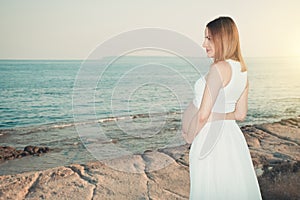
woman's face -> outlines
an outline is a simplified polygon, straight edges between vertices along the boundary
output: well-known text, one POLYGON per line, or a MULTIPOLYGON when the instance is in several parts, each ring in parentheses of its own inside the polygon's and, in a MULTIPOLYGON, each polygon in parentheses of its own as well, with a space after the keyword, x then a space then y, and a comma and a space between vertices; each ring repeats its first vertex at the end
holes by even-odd
POLYGON ((213 43, 211 35, 210 35, 207 27, 206 26, 205 33, 205 38, 203 44, 202 43, 203 48, 207 49, 206 50, 207 56, 211 58, 213 58, 215 54, 215 50, 214 43, 213 43))

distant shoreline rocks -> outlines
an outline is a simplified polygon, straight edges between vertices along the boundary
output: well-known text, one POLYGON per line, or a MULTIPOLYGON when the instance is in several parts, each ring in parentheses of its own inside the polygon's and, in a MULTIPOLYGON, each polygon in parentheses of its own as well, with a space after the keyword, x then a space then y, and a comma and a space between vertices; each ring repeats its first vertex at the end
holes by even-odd
POLYGON ((46 153, 50 151, 50 148, 48 147, 40 146, 34 146, 28 145, 30 146, 26 146, 23 150, 19 150, 11 146, 0 146, 0 163, 5 161, 7 160, 11 160, 24 157, 27 156, 33 155, 34 156, 39 156, 44 153, 46 153))

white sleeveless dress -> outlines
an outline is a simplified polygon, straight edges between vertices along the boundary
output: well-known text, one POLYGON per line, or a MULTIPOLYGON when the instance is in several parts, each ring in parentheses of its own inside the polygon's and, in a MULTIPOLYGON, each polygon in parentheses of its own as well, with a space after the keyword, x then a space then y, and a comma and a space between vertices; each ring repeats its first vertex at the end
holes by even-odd
MULTIPOLYGON (((241 131, 235 120, 220 120, 206 123, 194 140, 191 146, 189 157, 190 165, 190 178, 191 182, 190 189, 190 200, 262 200, 259 186, 247 144, 241 131)), ((227 60, 231 67, 231 80, 225 87, 221 89, 219 93, 212 111, 220 113, 226 113, 233 112, 237 101, 246 87, 247 77, 247 72, 241 72, 241 66, 239 62, 231 60, 227 60)), ((205 88, 205 78, 201 77, 195 84, 195 97, 193 101, 194 105, 199 108, 205 88)))

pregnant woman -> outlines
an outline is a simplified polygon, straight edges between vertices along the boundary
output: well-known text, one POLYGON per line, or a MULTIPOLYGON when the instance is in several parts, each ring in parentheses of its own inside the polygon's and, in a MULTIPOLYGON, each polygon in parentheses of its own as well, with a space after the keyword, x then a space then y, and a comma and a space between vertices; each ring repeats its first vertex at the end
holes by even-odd
POLYGON ((206 50, 208 57, 213 58, 213 63, 210 67, 209 71, 205 77, 201 77, 195 84, 195 97, 184 113, 183 118, 183 137, 188 143, 192 143, 190 150, 190 199, 197 200, 257 200, 262 199, 257 179, 252 162, 249 150, 243 134, 235 120, 244 120, 247 112, 248 87, 247 70, 241 54, 238 31, 234 21, 229 17, 220 17, 207 24, 205 31, 205 37, 203 46, 206 50))

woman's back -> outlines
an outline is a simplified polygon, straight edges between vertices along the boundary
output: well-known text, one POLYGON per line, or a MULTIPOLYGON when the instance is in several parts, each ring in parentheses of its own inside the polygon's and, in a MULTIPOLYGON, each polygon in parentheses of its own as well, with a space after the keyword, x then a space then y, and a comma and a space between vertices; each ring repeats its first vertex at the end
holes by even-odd
MULTIPOLYGON (((220 90, 212 110, 212 112, 221 113, 229 113, 235 111, 235 106, 238 100, 246 87, 247 81, 247 71, 241 72, 241 64, 237 61, 231 60, 227 60, 228 63, 231 69, 230 70, 231 72, 228 79, 228 75, 227 74, 228 83, 220 90)), ((222 73, 221 76, 224 80, 224 77, 222 73)))
MULTIPOLYGON (((247 71, 241 73, 241 66, 239 62, 230 59, 226 61, 229 67, 220 66, 219 70, 223 67, 223 69, 219 71, 219 75, 222 80, 226 83, 224 87, 220 89, 220 90, 213 107, 212 112, 221 113, 229 113, 235 111, 235 106, 238 100, 246 87, 247 81, 247 71)), ((206 80, 202 76, 196 83, 194 89, 194 100, 193 100, 195 107, 199 108, 201 103, 205 87, 206 80)))

